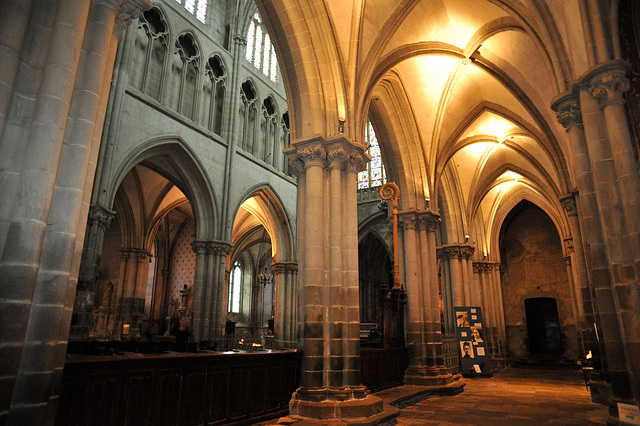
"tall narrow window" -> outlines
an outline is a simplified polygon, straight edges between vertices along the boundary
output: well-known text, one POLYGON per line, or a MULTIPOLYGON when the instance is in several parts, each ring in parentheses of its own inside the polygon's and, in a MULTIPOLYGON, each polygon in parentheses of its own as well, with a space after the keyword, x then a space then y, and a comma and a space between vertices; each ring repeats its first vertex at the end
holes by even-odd
POLYGON ((232 313, 240 313, 240 304, 242 281, 242 270, 238 262, 235 262, 230 278, 229 293, 228 307, 228 311, 232 313))
POLYGON ((277 80, 277 59, 274 48, 270 40, 270 37, 262 22, 260 15, 256 11, 250 23, 247 34, 247 42, 246 59, 254 65, 258 69, 262 71, 264 75, 270 78, 275 83, 277 80))
POLYGON ((205 23, 206 19, 207 10, 208 4, 208 0, 175 0, 179 3, 182 4, 187 11, 196 16, 197 19, 203 23, 205 23))
POLYGON ((371 157, 371 161, 367 165, 367 169, 358 174, 358 189, 382 186, 386 181, 386 174, 382 160, 380 147, 371 122, 368 119, 365 131, 365 142, 369 147, 368 152, 371 157))

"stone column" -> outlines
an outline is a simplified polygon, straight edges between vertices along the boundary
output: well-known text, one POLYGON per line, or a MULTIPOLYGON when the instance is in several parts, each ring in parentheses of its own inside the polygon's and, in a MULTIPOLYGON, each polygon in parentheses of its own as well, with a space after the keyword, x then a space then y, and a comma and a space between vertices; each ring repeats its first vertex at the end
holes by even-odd
POLYGON ((84 340, 88 339, 94 313, 94 306, 97 290, 97 282, 104 235, 115 216, 115 212, 98 205, 92 205, 89 211, 88 224, 84 245, 81 264, 76 291, 73 313, 75 320, 71 327, 69 340, 84 340))
MULTIPOLYGON (((637 212, 632 212, 640 190, 637 185, 637 176, 633 177, 627 154, 634 149, 621 127, 626 126, 626 118, 618 113, 622 103, 621 96, 628 84, 625 76, 626 68, 623 63, 614 61, 597 67, 586 76, 583 84, 577 87, 580 95, 568 94, 555 101, 552 107, 558 114, 558 119, 568 130, 578 187, 584 236, 585 258, 591 280, 594 317, 594 327, 584 340, 588 349, 593 351, 597 367, 602 366, 603 379, 592 384, 592 397, 599 402, 615 407, 615 401, 633 401, 640 390, 639 380, 640 362, 635 354, 640 350, 638 331, 628 325, 640 322, 637 310, 638 294, 637 257, 637 212)), ((584 303, 585 317, 589 315, 589 305, 584 303)))
POLYGON ((630 88, 627 77, 628 63, 620 61, 613 61, 598 66, 584 78, 585 86, 581 91, 580 102, 584 119, 586 142, 594 178, 596 196, 602 225, 604 247, 609 265, 604 265, 608 273, 607 279, 594 279, 596 298, 601 292, 605 299, 613 299, 613 305, 597 304, 601 327, 607 331, 601 335, 607 354, 607 366, 615 400, 637 403, 640 387, 640 330, 635 324, 640 323, 640 313, 637 308, 640 301, 640 290, 638 272, 640 265, 640 181, 624 105, 623 93, 630 88))
POLYGON ((272 264, 276 289, 276 294, 274 322, 276 344, 278 348, 297 348, 297 264, 293 262, 277 262, 272 264))
POLYGON ((304 357, 302 363, 302 384, 293 395, 290 405, 290 415, 300 419, 343 419, 363 418, 374 419, 383 409, 381 400, 369 393, 360 380, 357 237, 356 172, 365 165, 364 148, 341 138, 333 140, 315 139, 293 143, 286 151, 293 170, 298 172, 298 230, 300 254, 301 280, 300 292, 303 315, 304 357))
POLYGON ((465 305, 470 306, 478 306, 480 303, 480 297, 479 290, 474 280, 473 271, 473 263, 471 259, 475 250, 473 246, 466 244, 460 246, 460 250, 461 262, 463 270, 463 279, 465 294, 465 305))
POLYGON ((459 246, 455 245, 445 245, 443 248, 449 259, 451 270, 451 280, 453 291, 453 306, 464 306, 466 301, 464 293, 463 277, 462 273, 461 256, 461 252, 459 246))
POLYGON ((442 279, 442 293, 444 309, 444 325, 445 335, 450 336, 455 335, 454 303, 453 298, 453 292, 451 272, 451 263, 447 252, 442 246, 437 249, 437 254, 440 259, 440 264, 442 279))
POLYGON ((196 255, 196 270, 194 282, 194 293, 191 325, 192 331, 192 340, 196 342, 212 339, 221 336, 224 330, 226 307, 224 303, 224 290, 226 282, 225 271, 226 257, 230 252, 232 246, 228 242, 213 240, 194 240, 191 245, 196 255))
MULTIPOLYGON (((6 344, 11 362, 0 364, 0 384, 5 396, 0 403, 0 424, 44 424, 46 419, 54 419, 63 366, 89 206, 90 186, 93 177, 117 44, 122 22, 128 22, 147 5, 144 1, 85 1, 54 0, 45 4, 38 2, 25 8, 31 12, 24 40, 31 40, 19 54, 21 71, 4 90, 10 91, 10 107, 0 138, 0 179, 3 183, 3 204, 0 208, 0 276, 3 293, 0 297, 0 323, 15 323, 8 336, 0 330, 0 340, 6 344)), ((19 20, 16 31, 22 31, 19 20)))
POLYGON ((575 194, 570 194, 561 198, 560 200, 567 214, 572 237, 572 246, 573 250, 570 251, 570 260, 573 282, 573 286, 576 296, 578 315, 576 326, 578 331, 581 345, 583 352, 587 352, 585 342, 590 340, 589 333, 593 326, 594 322, 592 299, 592 289, 589 280, 585 258, 582 236, 576 203, 575 194))
POLYGON ((405 383, 419 385, 447 385, 453 381, 453 377, 444 366, 440 318, 436 257, 435 231, 439 223, 439 216, 431 212, 405 212, 400 215, 404 244, 406 285, 408 305, 407 337, 409 349, 409 366, 405 373, 405 383))
POLYGON ((212 297, 208 300, 211 304, 208 309, 207 314, 210 319, 211 326, 207 338, 214 338, 222 335, 225 329, 226 313, 226 307, 224 295, 224 288, 228 281, 225 269, 226 259, 232 248, 230 243, 223 241, 210 241, 207 246, 207 253, 209 256, 209 262, 212 266, 206 280, 212 290, 212 297))
POLYGON ((491 265, 486 262, 483 261, 479 262, 473 262, 474 275, 477 277, 477 282, 480 289, 481 299, 481 305, 483 314, 486 340, 489 348, 492 354, 496 355, 496 321, 495 308, 487 276, 491 265))
MULTIPOLYGON (((602 231, 589 155, 586 145, 579 99, 577 95, 570 94, 557 99, 551 107, 557 112, 558 120, 566 129, 569 141, 578 190, 574 195, 564 196, 561 201, 568 215, 569 224, 574 241, 574 247, 576 254, 580 291, 582 297, 584 317, 581 322, 582 340, 586 350, 591 350, 596 359, 603 357, 604 353, 595 331, 599 318, 594 315, 598 309, 592 277, 605 277, 608 283, 607 259, 602 238, 602 231), (582 216, 577 216, 579 210, 582 216)), ((614 302, 609 295, 603 299, 607 292, 600 292, 601 303, 609 304, 614 302)), ((606 284, 600 280, 602 288, 606 288, 606 284)))
POLYGON ((207 241, 196 240, 191 243, 192 248, 196 255, 196 259, 194 281, 192 313, 192 337, 194 341, 198 342, 204 339, 208 332, 210 326, 209 319, 205 314, 206 307, 206 302, 210 297, 211 289, 205 286, 205 282, 207 273, 207 241))

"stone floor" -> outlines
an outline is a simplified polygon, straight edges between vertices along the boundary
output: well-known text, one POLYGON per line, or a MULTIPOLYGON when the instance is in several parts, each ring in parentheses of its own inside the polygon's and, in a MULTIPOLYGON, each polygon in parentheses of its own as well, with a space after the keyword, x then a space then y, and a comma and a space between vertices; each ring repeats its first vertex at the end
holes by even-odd
MULTIPOLYGON (((495 371, 493 377, 488 378, 462 379, 466 384, 463 392, 452 396, 424 396, 425 387, 415 386, 403 386, 376 393, 387 403, 393 403, 400 400, 401 415, 396 419, 397 425, 515 425, 519 426, 544 424, 567 425, 592 425, 605 424, 609 413, 606 407, 591 402, 589 391, 585 387, 583 376, 580 370, 570 369, 552 369, 537 367, 512 367, 495 371)), ((274 424, 274 421, 261 423, 261 425, 274 424)))
POLYGON ((567 425, 605 424, 609 413, 606 407, 591 402, 590 393, 586 390, 581 370, 552 370, 533 367, 511 368, 496 371, 492 378, 465 379, 466 385, 463 392, 454 396, 433 396, 401 409, 401 414, 397 421, 397 425, 529 425, 548 424, 567 425))

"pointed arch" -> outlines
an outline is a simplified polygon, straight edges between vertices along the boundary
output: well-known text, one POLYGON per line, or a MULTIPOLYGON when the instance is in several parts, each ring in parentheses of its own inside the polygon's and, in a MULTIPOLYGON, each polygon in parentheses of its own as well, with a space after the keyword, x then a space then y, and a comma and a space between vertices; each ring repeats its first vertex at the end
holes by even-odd
POLYGON ((155 171, 173 183, 185 194, 192 205, 195 223, 195 240, 202 240, 217 239, 215 223, 220 216, 219 204, 207 172, 196 155, 185 141, 178 137, 163 137, 142 143, 123 160, 114 175, 109 187, 107 198, 109 206, 113 205, 116 192, 127 173, 136 165, 145 162, 155 171))

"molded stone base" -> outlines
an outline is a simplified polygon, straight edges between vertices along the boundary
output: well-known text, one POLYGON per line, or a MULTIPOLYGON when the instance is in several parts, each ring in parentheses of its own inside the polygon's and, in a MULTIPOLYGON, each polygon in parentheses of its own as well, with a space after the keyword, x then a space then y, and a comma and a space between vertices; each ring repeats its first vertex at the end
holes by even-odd
POLYGON ((400 410, 384 404, 379 397, 369 394, 365 386, 341 389, 307 389, 299 388, 293 395, 290 405, 290 416, 280 419, 279 424, 292 424, 296 423, 313 424, 328 424, 373 425, 385 422, 398 416, 400 410))
POLYGON ((441 386, 450 384, 454 381, 454 377, 445 367, 439 368, 440 367, 415 368, 409 367, 405 373, 405 384, 409 385, 432 386, 441 386))

